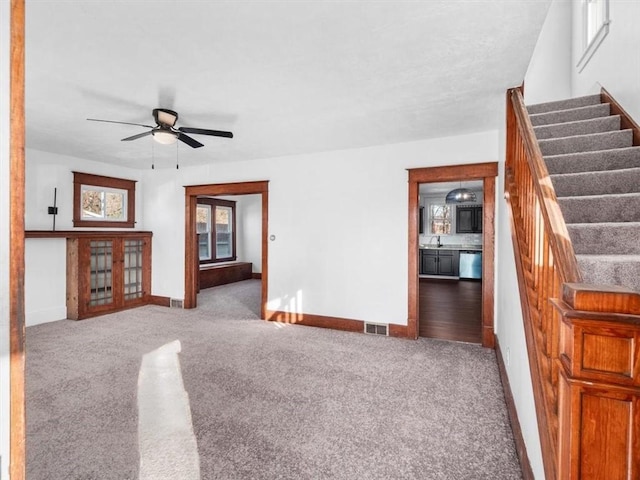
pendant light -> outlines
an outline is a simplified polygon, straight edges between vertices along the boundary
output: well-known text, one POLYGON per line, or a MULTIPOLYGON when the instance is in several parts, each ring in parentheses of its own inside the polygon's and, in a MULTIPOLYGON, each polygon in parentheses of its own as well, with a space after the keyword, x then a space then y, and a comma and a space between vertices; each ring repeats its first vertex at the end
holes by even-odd
POLYGON ((476 194, 472 191, 466 188, 462 188, 460 183, 460 188, 453 189, 446 195, 445 202, 446 204, 463 203, 476 203, 476 194))

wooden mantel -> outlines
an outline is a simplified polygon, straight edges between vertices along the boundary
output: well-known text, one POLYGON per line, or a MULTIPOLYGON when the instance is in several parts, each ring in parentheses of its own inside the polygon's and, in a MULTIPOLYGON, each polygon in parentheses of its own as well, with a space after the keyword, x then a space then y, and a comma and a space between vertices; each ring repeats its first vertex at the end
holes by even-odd
POLYGON ((138 236, 142 234, 147 235, 152 235, 152 232, 148 231, 143 231, 137 230, 133 231, 129 230, 125 231, 117 230, 95 230, 91 231, 67 230, 52 231, 42 230, 26 230, 24 233, 26 238, 64 238, 66 239, 71 238, 92 237, 105 235, 108 236, 116 235, 121 237, 138 236))

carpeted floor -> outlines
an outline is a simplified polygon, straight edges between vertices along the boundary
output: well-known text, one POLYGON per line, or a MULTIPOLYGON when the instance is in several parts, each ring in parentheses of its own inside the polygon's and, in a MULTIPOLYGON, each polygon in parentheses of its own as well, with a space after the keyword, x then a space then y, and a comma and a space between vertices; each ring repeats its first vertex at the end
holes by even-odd
MULTIPOLYGON (((27 328, 27 479, 142 479, 141 458, 149 453, 148 426, 141 426, 153 410, 146 410, 150 392, 155 392, 156 400, 183 398, 190 407, 201 479, 517 479, 521 477, 505 407, 494 352, 475 345, 425 339, 414 341, 258 321, 259 281, 250 281, 204 290, 197 310, 181 310, 150 306, 79 322, 60 321, 27 328), (155 383, 142 373, 153 351, 169 352, 178 344, 178 362, 157 360, 155 383), (162 389, 163 373, 175 363, 180 367, 184 386, 173 378, 171 388, 162 389)), ((171 465, 172 470, 144 478, 194 479, 193 469, 180 471, 184 454, 162 446, 157 437, 157 465, 171 465)), ((171 435, 171 427, 185 435, 184 425, 175 426, 165 411, 158 420, 158 435, 171 435)))

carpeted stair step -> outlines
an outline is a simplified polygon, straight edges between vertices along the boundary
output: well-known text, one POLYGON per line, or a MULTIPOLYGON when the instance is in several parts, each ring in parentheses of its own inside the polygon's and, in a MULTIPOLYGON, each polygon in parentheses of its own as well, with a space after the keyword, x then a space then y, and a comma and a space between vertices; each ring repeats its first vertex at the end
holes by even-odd
POLYGON ((576 255, 581 272, 585 283, 615 285, 624 286, 632 289, 636 291, 640 291, 640 255, 576 255))
POLYGON ((530 115, 530 119, 533 126, 539 126, 590 119, 592 118, 605 117, 610 115, 610 104, 606 103, 570 109, 530 115))
POLYGON ((616 222, 640 222, 640 193, 582 196, 559 197, 558 201, 566 223, 593 223, 616 222))
POLYGON ((609 170, 640 167, 640 147, 630 147, 611 150, 603 150, 547 156, 544 157, 547 168, 550 174, 558 174, 578 172, 609 170))
POLYGON ((631 147, 633 141, 632 130, 620 130, 617 131, 574 136, 561 138, 546 139, 538 141, 543 156, 601 150, 620 148, 631 147))
POLYGON ((587 223, 567 224, 567 228, 576 254, 633 255, 640 255, 640 222, 612 222, 608 223, 587 223))
POLYGON ((599 94, 591 95, 564 100, 549 102, 527 106, 527 110, 530 115, 562 110, 573 109, 590 105, 601 104, 601 98, 599 94))
POLYGON ((546 139, 567 137, 620 130, 620 116, 617 115, 600 118, 540 126, 534 127, 534 131, 538 140, 546 139))
POLYGON ((640 168, 630 168, 624 169, 605 171, 571 173, 550 175, 557 197, 613 194, 636 193, 640 192, 640 168))

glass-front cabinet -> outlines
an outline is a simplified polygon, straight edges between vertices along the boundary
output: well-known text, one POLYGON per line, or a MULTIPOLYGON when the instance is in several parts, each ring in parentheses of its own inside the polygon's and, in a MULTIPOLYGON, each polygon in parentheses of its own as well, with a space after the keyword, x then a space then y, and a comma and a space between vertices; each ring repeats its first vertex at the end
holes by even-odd
POLYGON ((125 232, 92 236, 88 234, 67 240, 67 317, 71 319, 80 319, 148 303, 150 292, 151 270, 151 232, 125 232))

